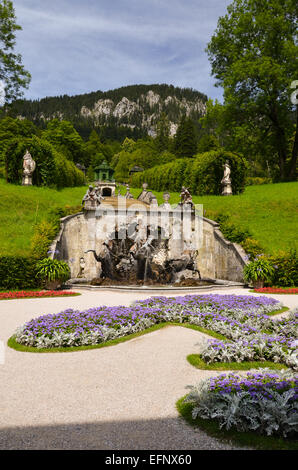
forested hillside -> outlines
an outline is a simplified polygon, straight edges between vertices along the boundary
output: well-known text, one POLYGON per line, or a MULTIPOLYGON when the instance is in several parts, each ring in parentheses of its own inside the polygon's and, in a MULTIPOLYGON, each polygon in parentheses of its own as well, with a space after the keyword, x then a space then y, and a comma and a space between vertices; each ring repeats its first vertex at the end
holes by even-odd
POLYGON ((178 88, 171 85, 161 84, 154 85, 133 85, 105 92, 99 91, 73 96, 66 95, 53 97, 48 97, 38 100, 18 100, 6 108, 6 114, 12 117, 26 118, 39 127, 44 128, 47 121, 56 118, 71 121, 83 138, 89 137, 91 130, 100 128, 102 138, 123 141, 124 137, 141 138, 149 134, 154 136, 156 125, 162 113, 166 114, 170 122, 170 131, 173 136, 176 132, 178 123, 184 114, 196 121, 205 114, 207 98, 204 94, 189 88, 178 88))

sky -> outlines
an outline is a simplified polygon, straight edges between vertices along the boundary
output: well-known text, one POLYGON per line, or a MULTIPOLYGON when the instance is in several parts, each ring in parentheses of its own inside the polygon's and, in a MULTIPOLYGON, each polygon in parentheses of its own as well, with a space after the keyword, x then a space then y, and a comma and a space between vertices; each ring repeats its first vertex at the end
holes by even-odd
POLYGON ((100 90, 105 91, 128 85, 141 84, 168 83, 176 86, 194 88, 212 98, 222 100, 222 89, 214 87, 215 79, 211 75, 211 67, 205 49, 217 25, 218 18, 226 13, 226 7, 232 0, 13 0, 17 22, 23 29, 17 33, 16 52, 21 53, 23 65, 33 75, 29 89, 25 91, 25 98, 34 99, 65 94, 72 95, 100 90))

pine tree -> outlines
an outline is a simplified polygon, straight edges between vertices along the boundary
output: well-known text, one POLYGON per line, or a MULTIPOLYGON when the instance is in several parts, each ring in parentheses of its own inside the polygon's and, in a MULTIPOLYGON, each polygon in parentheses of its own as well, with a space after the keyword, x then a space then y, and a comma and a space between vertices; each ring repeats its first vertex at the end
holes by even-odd
POLYGON ((179 158, 188 157, 192 157, 197 151, 197 139, 194 125, 191 119, 187 118, 183 116, 178 127, 174 141, 174 151, 175 155, 179 158))
POLYGON ((163 112, 156 126, 156 137, 155 142, 156 148, 158 152, 162 152, 169 149, 169 143, 170 125, 169 120, 166 114, 163 112))

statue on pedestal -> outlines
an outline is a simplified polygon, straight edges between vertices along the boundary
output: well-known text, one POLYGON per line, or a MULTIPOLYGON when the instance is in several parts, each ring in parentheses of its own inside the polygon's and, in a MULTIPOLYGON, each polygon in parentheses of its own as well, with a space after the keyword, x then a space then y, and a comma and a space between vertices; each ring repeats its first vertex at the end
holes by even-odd
POLYGON ((163 198, 164 202, 160 207, 165 210, 169 211, 173 208, 171 208, 171 204, 169 202, 170 198, 170 194, 169 192, 165 192, 163 195, 163 198))
POLYGON ((183 186, 182 185, 181 194, 180 193, 181 200, 180 205, 190 205, 192 209, 194 205, 193 203, 191 194, 189 190, 183 186))
POLYGON ((33 160, 31 155, 27 149, 26 152, 23 158, 23 172, 22 185, 32 185, 32 177, 36 167, 36 162, 33 160))
POLYGON ((226 196, 227 195, 232 195, 232 190, 230 174, 231 174, 231 170, 230 165, 228 160, 227 160, 224 165, 224 175, 221 181, 222 187, 223 185, 222 195, 226 196))
POLYGON ((77 278, 82 278, 84 277, 84 273, 86 265, 86 263, 84 257, 81 257, 80 260, 80 270, 77 276, 77 278))
POLYGON ((96 189, 94 189, 92 185, 90 185, 82 201, 82 205, 84 205, 84 208, 88 210, 89 209, 94 209, 99 205, 101 204, 101 200, 102 200, 106 199, 104 197, 97 193, 96 189))
POLYGON ((126 191, 125 198, 128 199, 133 199, 133 196, 130 192, 130 188, 128 184, 126 184, 126 191))

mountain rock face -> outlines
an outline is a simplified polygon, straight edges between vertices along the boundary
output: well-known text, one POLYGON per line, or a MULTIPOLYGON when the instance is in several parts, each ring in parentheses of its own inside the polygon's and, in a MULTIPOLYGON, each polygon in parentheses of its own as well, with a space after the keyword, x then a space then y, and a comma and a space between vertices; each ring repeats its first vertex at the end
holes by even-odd
POLYGON ((148 134, 154 136, 156 123, 159 119, 162 112, 164 112, 169 116, 170 124, 170 134, 174 135, 177 129, 179 120, 183 114, 196 118, 205 114, 206 110, 206 105, 204 101, 199 98, 191 102, 185 98, 179 99, 175 96, 168 95, 165 100, 157 93, 150 89, 146 94, 142 94, 134 100, 130 100, 124 96, 117 102, 110 99, 100 99, 94 103, 92 109, 82 105, 80 112, 81 116, 92 119, 99 124, 109 123, 113 117, 116 119, 119 125, 128 126, 132 128, 139 126, 147 129, 148 134))
POLYGON ((167 114, 170 124, 170 134, 175 135, 180 119, 184 114, 196 121, 206 113, 207 96, 193 89, 175 87, 171 85, 154 85, 135 85, 104 92, 99 91, 83 95, 52 97, 35 101, 25 100, 15 102, 12 106, 11 110, 14 115, 20 118, 27 118, 38 124, 54 118, 68 120, 78 125, 89 125, 96 128, 101 126, 126 127, 132 129, 141 129, 150 136, 155 136, 156 125, 162 113, 167 114))

